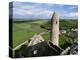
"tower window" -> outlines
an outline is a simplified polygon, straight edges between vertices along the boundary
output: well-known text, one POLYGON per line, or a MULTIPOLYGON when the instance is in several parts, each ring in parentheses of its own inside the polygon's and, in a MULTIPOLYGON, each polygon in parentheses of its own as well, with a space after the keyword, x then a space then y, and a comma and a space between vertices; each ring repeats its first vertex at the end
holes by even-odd
POLYGON ((56 23, 57 25, 57 20, 56 23))
POLYGON ((34 55, 37 54, 37 50, 34 50, 33 53, 34 55))

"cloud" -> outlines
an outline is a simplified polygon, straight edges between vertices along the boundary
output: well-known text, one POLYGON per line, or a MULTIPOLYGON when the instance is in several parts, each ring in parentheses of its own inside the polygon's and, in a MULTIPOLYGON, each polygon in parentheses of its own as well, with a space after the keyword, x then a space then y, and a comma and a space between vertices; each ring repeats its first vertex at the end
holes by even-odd
POLYGON ((78 18, 78 12, 71 12, 69 13, 64 14, 60 17, 62 18, 73 19, 73 18, 76 19, 78 18))
POLYGON ((70 9, 76 9, 78 7, 74 6, 72 7, 68 8, 70 9))
POLYGON ((70 16, 78 16, 78 12, 72 12, 71 11, 70 16))
POLYGON ((33 13, 30 11, 20 10, 14 13, 17 13, 15 14, 22 15, 31 15, 33 13))
POLYGON ((73 17, 78 16, 78 13, 76 12, 72 12, 67 14, 66 15, 66 16, 73 17))
POLYGON ((28 6, 23 6, 20 8, 25 9, 31 9, 35 8, 35 6, 31 6, 27 5, 28 6))
POLYGON ((58 5, 56 4, 52 5, 54 4, 50 4, 36 3, 29 3, 17 2, 16 4, 16 2, 12 5, 14 5, 13 8, 13 16, 19 18, 27 18, 25 19, 30 18, 47 18, 45 19, 50 18, 51 18, 52 15, 55 10, 60 16, 60 17, 65 18, 76 18, 78 15, 77 11, 78 13, 77 8, 77 6, 72 5, 74 6, 70 5, 58 5))
POLYGON ((13 2, 13 8, 18 8, 22 6, 24 4, 21 2, 13 2))
POLYGON ((20 8, 22 9, 18 8, 13 8, 14 14, 13 12, 14 17, 16 15, 28 16, 29 18, 30 15, 34 17, 35 18, 50 18, 53 12, 53 11, 48 10, 43 8, 32 8, 35 6, 24 6, 22 7, 20 8), (26 8, 27 8, 27 9, 26 10, 26 8))

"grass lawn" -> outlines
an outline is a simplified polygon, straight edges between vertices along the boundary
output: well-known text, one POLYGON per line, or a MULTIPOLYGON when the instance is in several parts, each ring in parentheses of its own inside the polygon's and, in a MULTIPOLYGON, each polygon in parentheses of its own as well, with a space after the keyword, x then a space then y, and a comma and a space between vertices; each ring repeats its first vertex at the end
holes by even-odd
POLYGON ((43 40, 47 41, 50 40, 50 32, 46 32, 46 33, 41 36, 45 39, 43 40))

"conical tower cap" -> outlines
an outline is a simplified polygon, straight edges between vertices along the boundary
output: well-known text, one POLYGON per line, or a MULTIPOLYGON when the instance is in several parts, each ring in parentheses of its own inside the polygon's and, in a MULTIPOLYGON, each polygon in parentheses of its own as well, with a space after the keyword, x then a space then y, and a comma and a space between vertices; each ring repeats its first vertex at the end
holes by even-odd
POLYGON ((59 18, 59 16, 55 11, 52 16, 52 18, 53 20, 53 17, 58 18, 59 18))

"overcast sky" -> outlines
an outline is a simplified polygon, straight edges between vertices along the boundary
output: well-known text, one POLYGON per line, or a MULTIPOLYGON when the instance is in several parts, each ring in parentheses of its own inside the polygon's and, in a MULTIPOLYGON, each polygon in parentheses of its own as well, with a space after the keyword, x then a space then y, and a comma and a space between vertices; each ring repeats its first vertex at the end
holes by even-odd
POLYGON ((50 19, 54 11, 58 13, 60 17, 60 18, 65 19, 77 19, 78 17, 78 9, 77 5, 63 5, 55 4, 41 3, 36 3, 22 2, 13 2, 13 18, 17 18, 28 19, 50 19))

